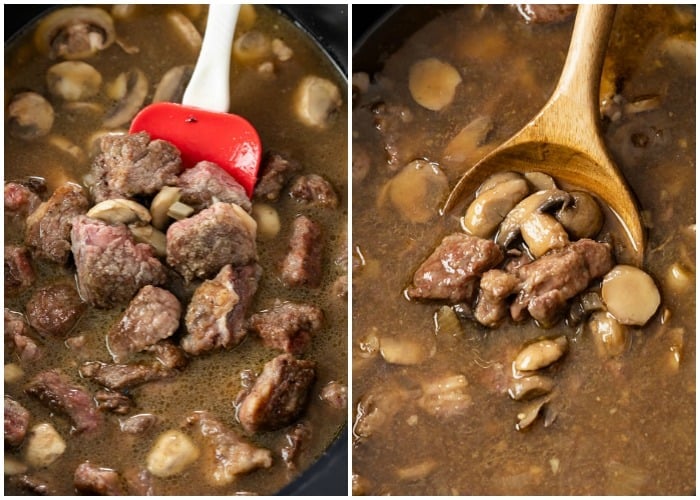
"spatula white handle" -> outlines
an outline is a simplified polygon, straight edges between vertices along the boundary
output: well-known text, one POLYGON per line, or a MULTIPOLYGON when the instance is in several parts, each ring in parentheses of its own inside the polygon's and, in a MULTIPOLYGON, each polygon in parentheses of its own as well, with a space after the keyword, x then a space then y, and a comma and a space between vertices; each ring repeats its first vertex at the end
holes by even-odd
POLYGON ((216 112, 228 112, 230 104, 230 90, 229 86, 231 50, 240 5, 209 4, 208 17, 200 53, 190 81, 183 96, 182 104, 186 106, 192 106, 216 112))

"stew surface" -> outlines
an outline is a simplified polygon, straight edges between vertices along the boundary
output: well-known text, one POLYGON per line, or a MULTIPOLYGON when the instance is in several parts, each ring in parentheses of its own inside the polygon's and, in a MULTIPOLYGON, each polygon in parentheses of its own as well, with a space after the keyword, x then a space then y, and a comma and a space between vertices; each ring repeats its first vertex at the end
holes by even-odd
MULTIPOLYGON (((5 494, 199 494, 274 494, 314 463, 342 431, 347 419, 347 278, 347 111, 345 78, 318 45, 282 12, 268 6, 243 6, 238 21, 231 67, 231 111, 248 119, 260 135, 263 148, 261 175, 272 172, 272 163, 295 167, 278 175, 271 190, 231 201, 240 190, 218 167, 204 166, 201 192, 193 181, 189 212, 164 216, 163 233, 177 225, 184 230, 169 257, 135 240, 116 212, 87 212, 105 198, 122 198, 149 208, 156 192, 139 192, 139 187, 155 180, 145 175, 134 190, 113 195, 99 190, 100 181, 116 186, 115 170, 100 172, 99 161, 110 161, 103 137, 126 156, 141 146, 123 141, 134 99, 137 109, 150 103, 156 95, 177 102, 197 57, 206 21, 205 5, 107 6, 87 16, 87 23, 72 31, 89 30, 87 55, 66 56, 69 43, 45 46, 34 24, 5 48, 5 444, 5 494), (89 268, 116 244, 99 246, 106 235, 118 235, 128 256, 121 266, 143 257, 142 272, 118 278, 129 287, 132 278, 151 285, 129 292, 109 279, 109 262, 89 268), (297 93, 310 80, 325 89, 320 111, 303 108, 297 93), (36 239, 27 228, 64 211, 67 215, 57 226, 42 224, 36 239), (249 398, 262 392, 274 402, 259 415, 249 398), (66 61, 81 61, 93 70, 69 72, 54 67, 66 61), (173 68, 180 68, 172 85, 162 89, 161 79, 173 68), (43 243, 72 226, 70 238, 61 233, 53 250, 43 243), (198 262, 187 252, 192 239, 199 245, 198 262), (213 329, 219 336, 201 338, 192 332, 213 329), (18 106, 16 97, 29 92, 32 98, 18 106), (314 229, 310 240, 296 227, 314 229)), ((163 183, 185 192, 187 183, 179 171, 163 183)), ((63 19, 68 25, 79 16, 73 11, 63 19)))
MULTIPOLYGON (((582 293, 569 298, 557 320, 536 321, 526 312, 515 320, 508 314, 486 327, 470 301, 421 297, 416 275, 428 283, 460 258, 439 251, 449 234, 465 240, 463 217, 474 197, 442 217, 438 208, 464 169, 521 128, 544 105, 556 83, 566 55, 574 14, 571 10, 529 11, 525 6, 468 6, 452 8, 404 7, 386 21, 366 43, 355 48, 353 74, 353 282, 352 297, 353 493, 375 495, 440 494, 485 495, 692 494, 695 490, 695 350, 695 150, 695 9, 691 6, 618 6, 601 83, 601 117, 605 142, 639 200, 649 237, 643 268, 661 295, 650 319, 622 326, 608 314, 614 304, 600 303, 601 277, 589 280, 582 293), (525 349, 535 343, 538 360, 556 352, 539 370, 523 373, 525 349), (403 27, 421 23, 411 35, 401 39, 403 27), (382 39, 390 50, 372 44, 382 39), (431 261, 432 271, 420 272, 431 261), (536 385, 523 389, 523 380, 536 385)), ((608 215, 594 238, 610 250, 615 265, 625 263, 624 237, 608 215)), ((515 268, 534 257, 517 239, 496 269, 515 268)), ((634 314, 645 306, 637 290, 623 287, 634 314)), ((494 249, 492 233, 480 240, 483 249, 494 249)), ((557 186, 571 192, 577 186, 557 186)))

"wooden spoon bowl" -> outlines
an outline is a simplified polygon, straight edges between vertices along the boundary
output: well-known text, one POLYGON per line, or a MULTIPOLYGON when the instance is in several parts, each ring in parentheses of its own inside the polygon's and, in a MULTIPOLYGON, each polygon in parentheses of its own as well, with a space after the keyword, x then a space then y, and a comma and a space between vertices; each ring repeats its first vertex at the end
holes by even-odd
POLYGON ((547 173, 555 179, 577 186, 598 196, 612 209, 625 231, 630 243, 632 264, 641 266, 644 255, 645 235, 635 198, 618 168, 610 158, 600 134, 599 115, 599 87, 604 57, 615 13, 615 5, 579 5, 568 53, 560 79, 554 92, 539 114, 516 134, 465 172, 451 192, 443 208, 443 213, 451 211, 460 200, 474 192, 481 183, 492 174, 502 171, 532 172, 537 171, 547 173))

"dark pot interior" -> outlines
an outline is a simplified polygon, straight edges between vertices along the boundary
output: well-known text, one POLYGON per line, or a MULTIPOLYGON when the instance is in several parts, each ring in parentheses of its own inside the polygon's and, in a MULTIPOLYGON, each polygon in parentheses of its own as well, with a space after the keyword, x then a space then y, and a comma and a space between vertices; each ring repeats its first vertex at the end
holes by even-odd
MULTIPOLYGON (((347 27, 347 5, 281 5, 276 7, 296 23, 302 29, 315 39, 343 75, 347 78, 348 66, 347 27)), ((346 427, 335 441, 317 461, 317 462, 279 492, 280 495, 348 495, 348 432, 346 427)), ((9 40, 31 21, 53 7, 52 5, 18 5, 5 6, 5 28, 4 41, 9 40)))

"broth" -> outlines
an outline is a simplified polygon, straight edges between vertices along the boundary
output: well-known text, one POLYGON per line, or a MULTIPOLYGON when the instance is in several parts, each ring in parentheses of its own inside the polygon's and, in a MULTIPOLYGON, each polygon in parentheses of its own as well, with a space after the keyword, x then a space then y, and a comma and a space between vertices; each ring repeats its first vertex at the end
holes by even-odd
MULTIPOLYGON (((422 206, 419 187, 399 189, 395 180, 410 161, 427 161, 453 185, 465 168, 520 129, 546 102, 562 68, 573 24, 572 19, 544 24, 526 23, 513 6, 467 6, 452 8, 405 7, 395 12, 355 50, 353 72, 353 411, 353 493, 373 495, 530 495, 693 494, 695 486, 695 12, 694 7, 652 6, 618 6, 600 92, 615 109, 602 106, 605 142, 638 198, 649 230, 644 267, 661 290, 661 307, 644 326, 629 327, 624 353, 599 355, 589 330, 567 318, 544 330, 530 318, 518 323, 508 318, 493 329, 463 316, 445 332, 440 315, 449 309, 444 301, 407 299, 406 290, 417 268, 448 234, 463 232, 459 220, 467 204, 441 217, 427 187, 426 215, 415 206, 422 206), (535 422, 517 431, 518 419, 533 412, 526 402, 512 400, 506 392, 514 376, 512 362, 521 347, 535 338, 567 336, 569 353, 543 371, 555 384, 535 422), (452 101, 435 112, 419 104, 409 87, 411 67, 427 57, 449 63, 459 75, 452 101), (472 127, 457 154, 447 145, 469 123, 472 127), (402 28, 422 24, 399 45, 402 28)), ((625 261, 622 238, 609 218, 599 235, 612 240, 618 262, 625 261)), ((432 188, 446 196, 443 185, 432 188)))
MULTIPOLYGON (((24 391, 28 380, 48 368, 61 368, 71 380, 93 393, 101 386, 79 376, 77 367, 87 360, 110 361, 104 335, 123 313, 125 304, 112 310, 89 307, 65 338, 31 334, 43 353, 39 363, 21 363, 6 342, 5 366, 21 367, 19 378, 5 381, 5 392, 31 413, 30 426, 49 421, 68 444, 63 455, 44 468, 25 464, 26 440, 20 446, 6 447, 5 494, 38 493, 74 495, 73 476, 77 466, 85 461, 122 473, 143 469, 156 438, 168 429, 182 429, 185 419, 195 411, 206 411, 255 446, 271 450, 272 466, 240 474, 226 484, 214 484, 201 457, 181 473, 168 478, 151 477, 151 492, 160 495, 187 495, 243 493, 274 494, 316 461, 342 431, 347 421, 346 408, 335 407, 320 399, 321 390, 333 381, 340 387, 347 387, 347 300, 336 284, 346 275, 347 197, 347 105, 344 100, 324 128, 309 127, 296 118, 291 99, 298 83, 309 74, 331 81, 345 97, 346 81, 335 65, 306 33, 275 8, 257 5, 239 17, 239 30, 256 30, 292 52, 290 57, 269 54, 255 64, 242 64, 234 58, 231 67, 231 110, 248 119, 259 133, 264 151, 283 152, 302 166, 298 174, 320 174, 330 182, 340 199, 335 209, 302 205, 284 192, 277 202, 269 202, 279 216, 281 229, 276 236, 257 239, 258 261, 264 272, 247 315, 270 308, 276 299, 315 304, 323 310, 325 322, 302 357, 316 362, 316 381, 310 390, 309 401, 300 418, 278 430, 250 433, 241 429, 233 402, 251 374, 259 374, 264 364, 279 354, 251 333, 239 346, 190 358, 188 366, 175 377, 149 382, 124 392, 136 403, 125 416, 107 412, 97 435, 75 434, 66 416, 55 414, 24 391), (318 222, 322 229, 322 281, 318 287, 287 287, 279 279, 277 269, 287 250, 292 220, 301 212, 318 222), (156 414, 157 424, 139 435, 120 431, 120 419, 139 413, 156 414), (288 451, 296 426, 307 431, 294 451, 288 451), (8 456, 18 473, 8 472, 8 456), (74 340, 79 338, 84 344, 78 349, 74 340)), ((197 54, 164 18, 172 11, 190 18, 200 34, 204 29, 207 9, 200 5, 158 6, 139 5, 123 18, 114 16, 118 42, 86 60, 102 75, 104 84, 86 107, 72 110, 60 99, 47 96, 46 71, 57 62, 36 51, 31 27, 6 46, 5 61, 6 110, 9 98, 28 89, 50 98, 55 110, 55 121, 49 135, 30 141, 12 136, 6 111, 4 174, 6 182, 31 176, 46 179, 47 196, 66 182, 84 184, 95 154, 92 148, 92 134, 103 129, 102 114, 94 109, 109 109, 114 103, 105 95, 107 84, 135 66, 141 68, 150 82, 146 104, 151 101, 157 83, 166 71, 177 65, 194 65, 197 54), (57 148, 51 137, 63 136, 80 150, 57 148)), ((5 308, 22 313, 35 290, 52 282, 73 283, 75 269, 70 262, 64 267, 36 258, 32 262, 36 276, 33 286, 16 293, 8 293, 6 256, 5 308)), ((23 245, 23 227, 5 212, 5 245, 23 245)), ((207 447, 191 428, 188 433, 202 448, 203 457, 207 447)), ((110 6, 99 6, 106 12, 114 12, 110 6)))

